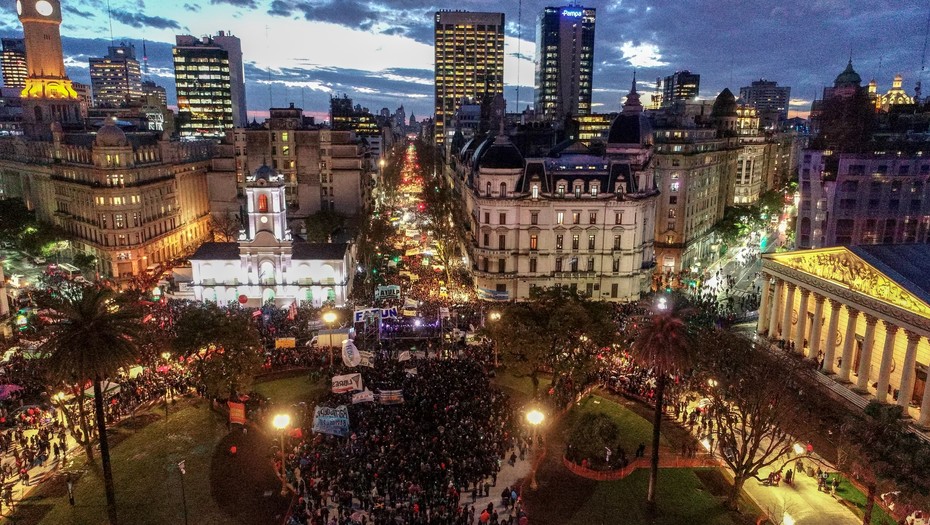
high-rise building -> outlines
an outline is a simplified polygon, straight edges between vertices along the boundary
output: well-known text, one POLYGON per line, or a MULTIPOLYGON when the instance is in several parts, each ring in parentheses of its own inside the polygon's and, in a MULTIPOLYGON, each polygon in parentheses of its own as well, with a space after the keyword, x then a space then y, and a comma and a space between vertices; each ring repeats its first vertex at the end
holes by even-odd
POLYGON ((26 64, 26 51, 24 39, 6 38, 2 38, 2 52, 0 52, 0 66, 2 69, 3 82, 5 87, 9 87, 24 88, 26 84, 26 77, 28 72, 26 64))
POLYGON ((140 64, 135 55, 135 48, 131 45, 122 44, 118 46, 109 46, 107 56, 89 58, 89 64, 94 103, 97 107, 107 107, 111 108, 132 106, 141 103, 142 97, 142 78, 140 64))
POLYGON ((179 130, 182 137, 223 137, 227 130, 246 123, 244 86, 241 50, 238 38, 221 31, 217 36, 198 38, 188 35, 177 35, 173 51, 178 107, 179 130))
POLYGON ((787 119, 791 88, 787 86, 778 87, 777 82, 762 79, 752 82, 750 86, 740 87, 740 98, 746 103, 754 106, 758 111, 763 127, 767 127, 787 119))
POLYGON ((682 71, 678 71, 671 75, 666 77, 663 84, 663 91, 661 103, 663 107, 671 106, 675 101, 684 100, 694 100, 698 97, 700 84, 700 75, 692 73, 687 70, 682 71))
POLYGON ((25 87, 22 91, 23 107, 23 130, 28 137, 51 138, 52 123, 59 123, 62 127, 81 126, 80 107, 77 95, 65 70, 60 32, 61 8, 59 0, 41 0, 34 2, 17 2, 17 10, 23 29, 26 54, 27 74, 25 87))
POLYGON ((596 9, 571 5, 563 7, 545 7, 538 20, 536 39, 536 111, 551 119, 560 120, 567 115, 588 115, 591 110, 592 81, 596 9))
POLYGON ((463 98, 481 101, 490 101, 497 95, 503 95, 504 69, 504 14, 456 11, 440 11, 435 13, 435 124, 434 139, 437 144, 444 144, 454 131, 451 125, 452 118, 463 98))
POLYGON ((141 85, 143 101, 149 97, 154 97, 160 104, 167 106, 167 100, 165 88, 150 80, 144 80, 141 85))
POLYGON ((230 84, 233 114, 233 122, 236 127, 248 125, 244 77, 244 65, 240 39, 228 32, 220 31, 212 38, 213 42, 228 52, 230 84))

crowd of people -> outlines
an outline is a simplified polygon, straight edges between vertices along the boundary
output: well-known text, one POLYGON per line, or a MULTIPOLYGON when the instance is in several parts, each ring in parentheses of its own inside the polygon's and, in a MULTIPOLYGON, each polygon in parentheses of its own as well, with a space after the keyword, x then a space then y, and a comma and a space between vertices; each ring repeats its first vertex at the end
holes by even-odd
MULTIPOLYGON (((503 461, 519 449, 523 455, 530 444, 530 436, 514 420, 507 397, 491 386, 483 363, 465 358, 456 360, 416 359, 400 362, 378 358, 374 367, 361 369, 365 386, 372 390, 403 390, 403 403, 394 405, 371 403, 351 404, 350 394, 332 394, 322 403, 330 406, 348 404, 352 433, 345 438, 309 432, 313 422, 308 417, 303 423, 303 439, 292 439, 285 445, 287 478, 300 497, 292 519, 293 524, 324 525, 354 523, 389 524, 437 524, 448 525, 488 523, 496 513, 493 509, 474 509, 476 498, 496 483, 497 473, 503 461)), ((520 515, 515 511, 507 519, 519 524, 520 515)))

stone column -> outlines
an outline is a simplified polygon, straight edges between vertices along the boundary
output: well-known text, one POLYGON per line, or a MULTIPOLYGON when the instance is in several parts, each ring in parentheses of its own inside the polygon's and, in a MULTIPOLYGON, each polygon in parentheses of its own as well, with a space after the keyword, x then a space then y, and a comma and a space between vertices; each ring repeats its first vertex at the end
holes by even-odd
POLYGON ((847 324, 845 334, 843 350, 841 358, 840 371, 838 379, 841 382, 850 383, 850 374, 852 362, 853 348, 855 343, 855 339, 857 320, 860 312, 846 304, 847 316, 847 324))
POLYGON ((899 387, 899 394, 897 404, 903 408, 906 416, 907 411, 913 392, 915 378, 916 352, 921 336, 913 332, 906 331, 907 341, 907 345, 901 375, 901 381, 899 387))
POLYGON ((800 302, 798 316, 796 332, 794 335, 795 351, 804 356, 804 343, 806 336, 806 325, 808 309, 808 299, 811 291, 805 288, 801 288, 800 302))
POLYGON ((886 403, 888 398, 888 391, 890 380, 891 369, 894 355, 894 346, 895 336, 899 327, 886 321, 882 321, 886 329, 878 376, 876 398, 881 403, 886 403))
POLYGON ((814 297, 815 304, 813 316, 812 325, 810 332, 810 351, 808 355, 810 359, 816 360, 818 356, 821 347, 820 343, 823 321, 823 309, 825 297, 815 294, 814 297))
POLYGON ((918 426, 925 428, 930 426, 930 377, 926 380, 921 404, 918 422, 918 426))
POLYGON ((878 319, 868 314, 865 315, 867 325, 864 337, 863 348, 859 361, 857 385, 856 390, 860 393, 868 393, 869 377, 871 370, 871 364, 872 352, 874 344, 875 329, 878 319))
POLYGON ((778 322, 782 313, 779 308, 782 303, 781 297, 784 292, 784 281, 780 279, 776 278, 774 289, 774 293, 771 299, 769 308, 770 312, 769 318, 768 335, 769 338, 775 338, 778 334, 778 322))
POLYGON ((838 328, 839 312, 842 304, 838 301, 829 298, 830 310, 830 315, 827 328, 827 333, 824 338, 825 348, 825 352, 824 361, 822 369, 825 374, 833 374, 836 348, 837 343, 836 338, 836 333, 838 328))
POLYGON ((764 271, 762 274, 763 281, 761 291, 760 305, 758 311, 757 333, 763 334, 767 334, 770 300, 769 301, 770 287, 770 278, 764 271))
POLYGON ((796 286, 792 283, 785 283, 788 289, 782 314, 783 313, 781 337, 784 341, 786 345, 791 341, 791 321, 794 297, 796 286))

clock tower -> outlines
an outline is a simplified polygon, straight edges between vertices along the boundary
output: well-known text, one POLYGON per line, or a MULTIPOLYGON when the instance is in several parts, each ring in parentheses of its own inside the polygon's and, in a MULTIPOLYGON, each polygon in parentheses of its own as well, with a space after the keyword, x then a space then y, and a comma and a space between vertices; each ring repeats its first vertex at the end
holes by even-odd
POLYGON ((50 127, 53 122, 59 122, 63 124, 76 124, 80 122, 79 101, 65 70, 60 32, 61 17, 61 6, 59 0, 16 0, 16 6, 18 15, 23 27, 27 67, 26 87, 22 90, 24 130, 28 136, 50 136, 50 127))

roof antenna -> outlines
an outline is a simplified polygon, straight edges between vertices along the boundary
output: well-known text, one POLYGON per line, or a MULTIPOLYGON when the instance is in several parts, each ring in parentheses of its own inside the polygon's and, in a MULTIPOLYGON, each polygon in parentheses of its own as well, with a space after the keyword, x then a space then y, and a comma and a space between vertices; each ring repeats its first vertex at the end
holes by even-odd
POLYGON ((522 0, 519 0, 518 7, 518 34, 517 59, 517 75, 516 98, 516 113, 520 113, 520 69, 521 71, 520 62, 522 55, 521 51, 522 39, 522 0))
POLYGON ((150 80, 149 75, 148 60, 146 46, 146 42, 144 37, 142 41, 143 47, 143 72, 146 78, 146 80, 150 80))
POLYGON ((113 29, 111 12, 109 0, 107 0, 107 10, 109 26, 110 38, 111 47, 114 44, 113 29))
MULTIPOLYGON (((272 93, 271 72, 271 66, 269 65, 266 71, 267 71, 268 94, 269 98, 269 113, 271 107, 273 107, 272 93)), ((269 28, 266 24, 266 51, 270 50, 269 46, 269 42, 268 38, 269 34, 269 28)))
POLYGON ((922 78, 925 70, 926 58, 928 43, 928 36, 930 36, 930 12, 928 12, 927 24, 926 25, 924 43, 921 58, 921 66, 915 88, 915 103, 920 105, 921 99, 922 78))

